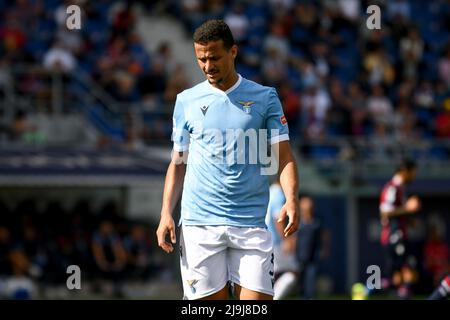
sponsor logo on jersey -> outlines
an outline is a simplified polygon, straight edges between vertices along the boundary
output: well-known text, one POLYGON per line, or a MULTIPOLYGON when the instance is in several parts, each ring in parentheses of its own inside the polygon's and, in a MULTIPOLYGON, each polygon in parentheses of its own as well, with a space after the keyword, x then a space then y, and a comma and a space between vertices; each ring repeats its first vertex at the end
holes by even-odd
POLYGON ((205 115, 209 107, 210 106, 203 106, 200 108, 203 114, 204 115, 205 115))

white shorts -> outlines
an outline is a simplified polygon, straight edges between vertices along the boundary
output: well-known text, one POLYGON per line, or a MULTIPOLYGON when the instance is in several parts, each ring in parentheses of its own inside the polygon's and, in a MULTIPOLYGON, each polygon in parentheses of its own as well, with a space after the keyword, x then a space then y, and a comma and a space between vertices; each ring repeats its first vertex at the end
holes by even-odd
POLYGON ((184 294, 184 298, 190 300, 202 298, 213 294, 224 288, 229 280, 230 281, 252 291, 259 292, 273 296, 273 282, 274 278, 272 240, 270 232, 264 228, 259 228, 224 226, 187 226, 183 225, 180 234, 180 263, 184 294))

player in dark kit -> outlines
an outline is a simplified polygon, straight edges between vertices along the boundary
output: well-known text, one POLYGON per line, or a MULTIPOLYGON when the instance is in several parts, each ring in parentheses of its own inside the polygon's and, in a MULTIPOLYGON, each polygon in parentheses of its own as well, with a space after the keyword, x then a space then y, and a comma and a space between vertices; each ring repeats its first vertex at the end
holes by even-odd
POLYGON ((450 295, 450 274, 447 274, 444 278, 440 283, 439 285, 428 298, 428 300, 446 300, 450 295))
POLYGON ((381 243, 384 249, 386 266, 385 264, 384 268, 387 284, 385 287, 392 287, 397 289, 397 293, 400 298, 408 298, 411 292, 411 285, 415 279, 413 268, 407 262, 408 253, 406 232, 408 220, 408 216, 417 212, 420 208, 420 199, 416 196, 412 196, 406 200, 405 190, 405 185, 411 182, 416 177, 416 165, 414 161, 410 160, 403 160, 392 179, 386 183, 381 193, 380 200, 380 216, 382 229, 381 234, 381 243))

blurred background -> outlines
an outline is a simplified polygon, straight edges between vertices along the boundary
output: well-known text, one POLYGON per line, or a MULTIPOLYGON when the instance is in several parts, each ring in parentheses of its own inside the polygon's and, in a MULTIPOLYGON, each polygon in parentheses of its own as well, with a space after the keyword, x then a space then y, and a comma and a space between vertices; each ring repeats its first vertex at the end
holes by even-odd
POLYGON ((427 296, 448 269, 450 233, 450 0, 404 0, 374 1, 352 0, 220 0, 116 1, 0 0, 0 299, 74 299, 78 298, 181 299, 182 293, 177 254, 167 255, 157 248, 155 233, 159 218, 164 177, 171 150, 172 113, 176 94, 204 79, 196 63, 191 39, 194 29, 208 18, 222 18, 228 23, 239 45, 237 69, 242 76, 276 88, 290 126, 291 141, 300 170, 301 191, 312 195, 324 234, 316 285, 318 298, 327 299, 349 299, 353 283, 367 281, 367 266, 383 264, 378 206, 381 188, 391 177, 399 160, 406 155, 418 161, 418 178, 407 190, 422 198, 422 208, 408 226, 413 263, 419 276, 413 290, 416 297, 427 296), (66 8, 73 3, 81 8, 81 30, 68 30, 66 8), (368 30, 366 9, 371 3, 381 7, 381 29, 368 30), (81 270, 81 290, 67 290, 68 265, 78 265, 81 270))

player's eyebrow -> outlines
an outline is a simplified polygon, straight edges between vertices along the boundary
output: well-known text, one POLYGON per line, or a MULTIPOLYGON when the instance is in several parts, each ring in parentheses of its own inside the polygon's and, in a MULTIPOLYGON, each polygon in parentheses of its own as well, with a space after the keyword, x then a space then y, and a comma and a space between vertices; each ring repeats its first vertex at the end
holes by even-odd
POLYGON ((208 56, 205 55, 201 56, 197 56, 197 59, 202 60, 216 60, 220 59, 220 56, 218 55, 212 55, 208 56))

